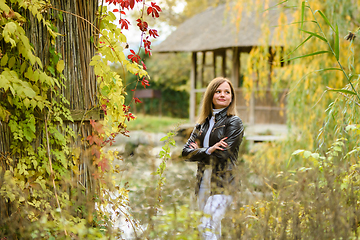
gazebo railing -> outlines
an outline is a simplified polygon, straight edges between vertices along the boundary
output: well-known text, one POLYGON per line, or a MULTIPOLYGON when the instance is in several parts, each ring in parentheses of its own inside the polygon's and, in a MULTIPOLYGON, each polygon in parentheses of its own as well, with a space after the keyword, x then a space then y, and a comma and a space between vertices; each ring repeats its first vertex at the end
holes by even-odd
MULTIPOLYGON (((236 88, 235 91, 237 95, 237 108, 238 114, 242 119, 244 123, 252 125, 257 124, 286 124, 286 95, 288 91, 287 89, 282 89, 278 90, 272 89, 256 89, 251 92, 247 92, 246 88, 236 88)), ((190 119, 196 119, 194 115, 197 115, 201 105, 201 100, 204 93, 206 89, 202 88, 200 89, 193 89, 192 92, 195 96, 194 98, 196 102, 194 105, 196 106, 196 111, 193 111, 194 116, 190 116, 190 119)), ((191 115, 191 109, 190 112, 191 115)))

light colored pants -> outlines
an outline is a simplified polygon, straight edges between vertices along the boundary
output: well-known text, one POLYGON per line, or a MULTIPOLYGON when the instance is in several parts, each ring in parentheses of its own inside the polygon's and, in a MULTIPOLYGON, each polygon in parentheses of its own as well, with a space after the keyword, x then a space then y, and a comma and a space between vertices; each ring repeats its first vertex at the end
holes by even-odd
POLYGON ((215 195, 209 196, 211 190, 210 186, 211 178, 211 169, 207 168, 204 173, 200 187, 198 198, 198 203, 199 209, 204 212, 205 216, 201 218, 201 224, 197 227, 202 235, 202 239, 207 240, 219 240, 221 237, 221 221, 225 214, 227 208, 232 202, 232 196, 228 195, 215 195))

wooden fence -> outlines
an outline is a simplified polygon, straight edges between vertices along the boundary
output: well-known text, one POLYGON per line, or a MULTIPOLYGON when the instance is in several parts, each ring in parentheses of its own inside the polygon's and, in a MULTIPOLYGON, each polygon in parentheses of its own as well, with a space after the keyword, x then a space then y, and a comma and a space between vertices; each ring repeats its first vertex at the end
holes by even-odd
MULTIPOLYGON (((94 190, 94 184, 89 167, 89 158, 87 148, 83 141, 86 137, 92 133, 92 128, 89 122, 90 117, 95 118, 100 118, 100 112, 95 109, 97 105, 97 91, 95 77, 92 68, 88 65, 95 52, 93 41, 96 36, 96 31, 90 24, 82 19, 86 19, 96 26, 96 13, 98 9, 98 1, 76 0, 67 0, 61 1, 51 0, 51 6, 62 11, 51 9, 48 10, 49 18, 53 18, 53 24, 57 27, 58 31, 61 35, 57 37, 53 52, 60 53, 65 63, 64 76, 67 79, 63 88, 62 93, 69 102, 69 106, 74 118, 75 122, 63 122, 66 126, 72 129, 77 136, 73 143, 75 147, 79 147, 81 150, 80 157, 79 176, 73 176, 78 183, 78 188, 82 190, 85 187, 87 193, 94 190)), ((29 20, 25 26, 26 33, 34 47, 35 53, 46 67, 49 63, 51 58, 51 38, 43 24, 38 22, 31 14, 27 14, 29 20)), ((12 136, 6 123, 0 121, 0 157, 4 158, 6 154, 11 153, 10 144, 12 140, 12 136)), ((3 220, 10 215, 10 203, 3 199, 0 199, 0 216, 3 220)), ((39 138, 32 144, 35 150, 41 143, 42 133, 38 132, 39 138)))

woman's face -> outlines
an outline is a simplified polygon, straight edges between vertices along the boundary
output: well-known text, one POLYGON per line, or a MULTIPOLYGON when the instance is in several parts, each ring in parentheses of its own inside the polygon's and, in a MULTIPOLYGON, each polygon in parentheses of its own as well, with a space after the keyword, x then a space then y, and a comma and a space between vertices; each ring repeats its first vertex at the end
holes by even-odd
POLYGON ((231 102, 232 97, 231 90, 229 83, 225 82, 220 85, 219 86, 216 90, 213 97, 213 101, 212 101, 215 108, 216 109, 224 108, 228 106, 231 102))

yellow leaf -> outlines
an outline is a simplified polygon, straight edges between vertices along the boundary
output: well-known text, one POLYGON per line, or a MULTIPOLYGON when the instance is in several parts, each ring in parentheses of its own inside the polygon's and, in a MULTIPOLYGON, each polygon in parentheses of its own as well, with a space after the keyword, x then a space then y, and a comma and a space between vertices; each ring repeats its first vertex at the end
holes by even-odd
POLYGON ((64 62, 65 61, 61 60, 57 63, 56 67, 57 71, 61 73, 64 69, 64 62))
POLYGON ((6 13, 8 14, 10 10, 9 6, 5 4, 5 1, 0 1, 0 9, 6 13))

